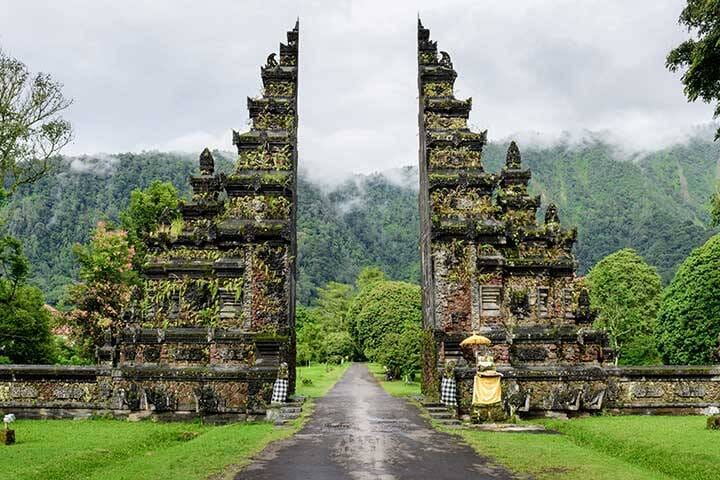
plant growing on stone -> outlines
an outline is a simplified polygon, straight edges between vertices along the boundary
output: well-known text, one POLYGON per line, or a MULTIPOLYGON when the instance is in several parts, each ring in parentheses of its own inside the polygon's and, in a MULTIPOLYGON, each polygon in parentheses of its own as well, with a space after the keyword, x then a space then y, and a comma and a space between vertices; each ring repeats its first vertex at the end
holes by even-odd
POLYGON ((423 85, 423 95, 429 97, 453 97, 453 87, 451 83, 447 82, 428 82, 423 85))
POLYGON ((460 117, 454 117, 433 113, 425 113, 425 123, 428 129, 463 129, 467 128, 467 119, 460 117))
POLYGON ((270 97, 275 96, 286 97, 290 97, 294 95, 294 84, 289 82, 272 82, 265 86, 264 95, 270 97))
POLYGON ((431 168, 441 168, 445 169, 458 168, 481 168, 481 152, 464 147, 445 147, 443 148, 435 148, 429 151, 429 160, 431 168))
POLYGON ((237 170, 251 169, 282 170, 291 170, 292 166, 291 161, 291 151, 289 146, 277 147, 268 147, 261 146, 253 150, 248 150, 240 152, 237 164, 236 166, 237 170))
POLYGON ((459 216, 487 217, 492 216, 498 213, 499 209, 492 201, 492 197, 482 194, 477 190, 453 188, 442 188, 433 190, 430 197, 433 213, 442 217, 459 216))

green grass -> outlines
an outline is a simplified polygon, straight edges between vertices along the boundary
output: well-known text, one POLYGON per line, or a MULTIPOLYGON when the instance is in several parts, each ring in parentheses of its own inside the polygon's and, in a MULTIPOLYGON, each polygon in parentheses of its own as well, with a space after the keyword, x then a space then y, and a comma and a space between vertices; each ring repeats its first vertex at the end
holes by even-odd
MULTIPOLYGON (((221 478, 232 478, 235 471, 269 443, 290 436, 299 429, 305 418, 300 418, 287 427, 278 428, 269 423, 239 423, 222 426, 211 426, 198 423, 161 423, 149 421, 135 422, 100 419, 78 421, 72 420, 19 420, 13 424, 18 442, 10 447, 0 446, 0 455, 4 475, 15 480, 134 480, 168 478, 175 480, 197 480, 216 474, 221 478)), ((326 370, 324 365, 298 369, 299 377, 312 378, 313 384, 310 388, 298 384, 298 394, 313 398, 323 395, 346 370, 347 365, 326 370)))
POLYGON ((296 388, 297 394, 309 398, 316 398, 324 396, 328 391, 340 378, 351 364, 349 361, 341 365, 330 365, 320 364, 297 368, 297 377, 296 388), (313 383, 309 384, 303 384, 303 379, 308 379, 313 383))
POLYGON ((607 480, 627 479, 632 480, 654 480, 673 479, 694 480, 717 479, 720 462, 720 434, 705 429, 705 417, 691 416, 674 417, 662 416, 629 416, 619 417, 601 416, 566 421, 556 420, 542 421, 547 427, 562 433, 562 435, 518 433, 498 433, 467 430, 447 430, 452 433, 458 434, 481 454, 492 456, 500 463, 519 473, 527 473, 538 479, 584 480, 590 479, 607 480))
POLYGON ((368 367, 371 372, 387 392, 394 396, 401 397, 411 397, 420 395, 420 382, 418 381, 407 382, 400 380, 387 381, 385 378, 383 366, 377 363, 369 363, 368 367))

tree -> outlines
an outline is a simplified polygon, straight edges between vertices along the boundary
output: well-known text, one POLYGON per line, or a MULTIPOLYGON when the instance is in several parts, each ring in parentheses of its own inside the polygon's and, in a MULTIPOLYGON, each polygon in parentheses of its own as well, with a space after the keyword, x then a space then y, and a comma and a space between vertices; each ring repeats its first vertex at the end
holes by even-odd
POLYGON ((129 206, 120 215, 122 227, 128 232, 128 240, 135 249, 136 253, 134 260, 135 267, 139 267, 144 259, 146 251, 145 242, 152 231, 160 224, 170 224, 180 217, 178 192, 172 183, 155 180, 145 190, 135 189, 131 192, 129 206))
POLYGON ((359 292, 376 283, 380 281, 385 281, 386 279, 385 273, 378 267, 364 267, 360 272, 355 282, 356 289, 359 292))
POLYGON ((714 360, 713 355, 717 354, 720 331, 720 259, 720 234, 711 237, 704 245, 695 249, 681 265, 675 277, 664 293, 659 316, 659 350, 664 361, 669 364, 707 364, 714 360))
POLYGON ((661 279, 655 269, 646 263, 642 257, 633 249, 622 249, 605 257, 592 268, 587 277, 592 306, 600 312, 594 326, 604 329, 608 332, 612 346, 617 352, 616 363, 633 365, 660 363, 655 344, 655 337, 658 313, 662 291, 661 279))
MULTIPOLYGON (((720 0, 688 0, 679 18, 679 23, 685 25, 694 38, 689 38, 670 51, 666 60, 666 67, 672 71, 683 70, 682 81, 685 93, 689 101, 700 99, 707 103, 720 100, 720 0)), ((720 103, 714 111, 714 117, 718 117, 720 113, 720 103)), ((720 138, 720 129, 717 130, 715 139, 720 138)))
POLYGON ((712 196, 710 202, 711 224, 712 227, 720 226, 720 184, 717 189, 712 196))
POLYGON ((18 240, 8 236, 0 238, 0 356, 5 361, 0 363, 49 363, 53 361, 54 355, 52 336, 50 330, 50 314, 44 307, 44 302, 41 291, 37 288, 26 284, 29 268, 28 262, 23 253, 22 246, 18 240))
POLYGON ((386 378, 389 380, 404 378, 407 380, 414 380, 415 374, 420 368, 420 363, 421 337, 423 333, 421 326, 413 322, 408 322, 404 325, 401 333, 390 333, 385 336, 382 341, 380 347, 377 351, 376 360, 386 368, 386 378))
POLYGON ((68 322, 74 326, 79 341, 83 346, 86 354, 91 354, 94 346, 102 346, 104 333, 119 326, 123 309, 130 301, 133 286, 138 284, 139 280, 137 273, 132 269, 132 261, 135 253, 134 248, 130 245, 125 231, 109 229, 105 223, 99 222, 88 245, 76 245, 75 253, 80 265, 79 277, 81 281, 70 288, 70 302, 75 306, 68 314, 68 322))
POLYGON ((350 333, 355 335, 354 339, 360 350, 369 360, 374 361, 378 359, 379 351, 385 336, 391 333, 402 334, 408 323, 420 325, 422 316, 420 290, 418 286, 404 282, 392 281, 380 281, 360 292, 354 300, 350 310, 350 317, 356 322, 350 333))
POLYGON ((31 76, 25 64, 0 51, 0 181, 0 198, 11 195, 19 186, 35 182, 50 170, 59 152, 72 138, 72 128, 69 122, 63 119, 59 114, 73 102, 63 97, 61 84, 54 81, 49 75, 41 73, 31 76))

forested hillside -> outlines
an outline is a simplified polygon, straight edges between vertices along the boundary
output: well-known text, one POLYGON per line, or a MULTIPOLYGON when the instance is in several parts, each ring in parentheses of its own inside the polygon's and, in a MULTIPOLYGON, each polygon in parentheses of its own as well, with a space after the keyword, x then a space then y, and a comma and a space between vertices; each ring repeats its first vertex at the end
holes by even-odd
MULTIPOLYGON (((677 266, 692 248, 702 244, 710 235, 706 205, 720 171, 720 147, 708 140, 696 140, 637 158, 621 159, 612 145, 598 141, 523 149, 523 162, 533 170, 532 189, 543 195, 543 202, 554 201, 559 207, 562 223, 579 226, 577 253, 582 273, 607 254, 625 246, 635 248, 668 282, 677 266)), ((339 185, 325 188, 301 179, 299 187, 299 271, 298 298, 306 304, 313 296, 316 288, 332 280, 351 283, 364 265, 379 265, 391 278, 419 282, 417 192, 417 169, 408 168, 380 174, 353 177, 339 185)), ((67 159, 54 174, 21 191, 7 213, 7 229, 22 240, 33 267, 34 279, 53 303, 60 299, 65 285, 72 280, 75 270, 71 245, 87 240, 91 227, 100 219, 114 220, 126 205, 132 188, 146 187, 153 179, 170 180, 185 194, 188 190, 186 178, 196 165, 194 156, 151 152, 67 159)), ((485 151, 485 169, 497 172, 504 158, 505 145, 490 144, 485 151)))

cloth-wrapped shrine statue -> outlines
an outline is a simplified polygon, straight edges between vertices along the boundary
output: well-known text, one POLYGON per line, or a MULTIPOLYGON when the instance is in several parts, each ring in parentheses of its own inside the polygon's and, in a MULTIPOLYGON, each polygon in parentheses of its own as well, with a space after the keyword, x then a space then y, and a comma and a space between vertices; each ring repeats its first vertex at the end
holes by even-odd
POLYGON ((460 343, 461 347, 468 347, 472 349, 475 357, 477 372, 474 379, 473 388, 473 396, 472 405, 492 405, 501 402, 502 398, 501 379, 503 375, 495 370, 495 362, 490 349, 491 341, 485 337, 474 333, 460 343))
POLYGON ((272 404, 284 403, 287 401, 289 385, 289 372, 287 363, 283 362, 279 365, 277 377, 274 383, 271 401, 272 404))
POLYGON ((455 370, 456 362, 453 360, 447 360, 444 365, 443 376, 441 382, 441 393, 440 398, 442 404, 448 407, 457 407, 457 388, 455 376, 455 370))

